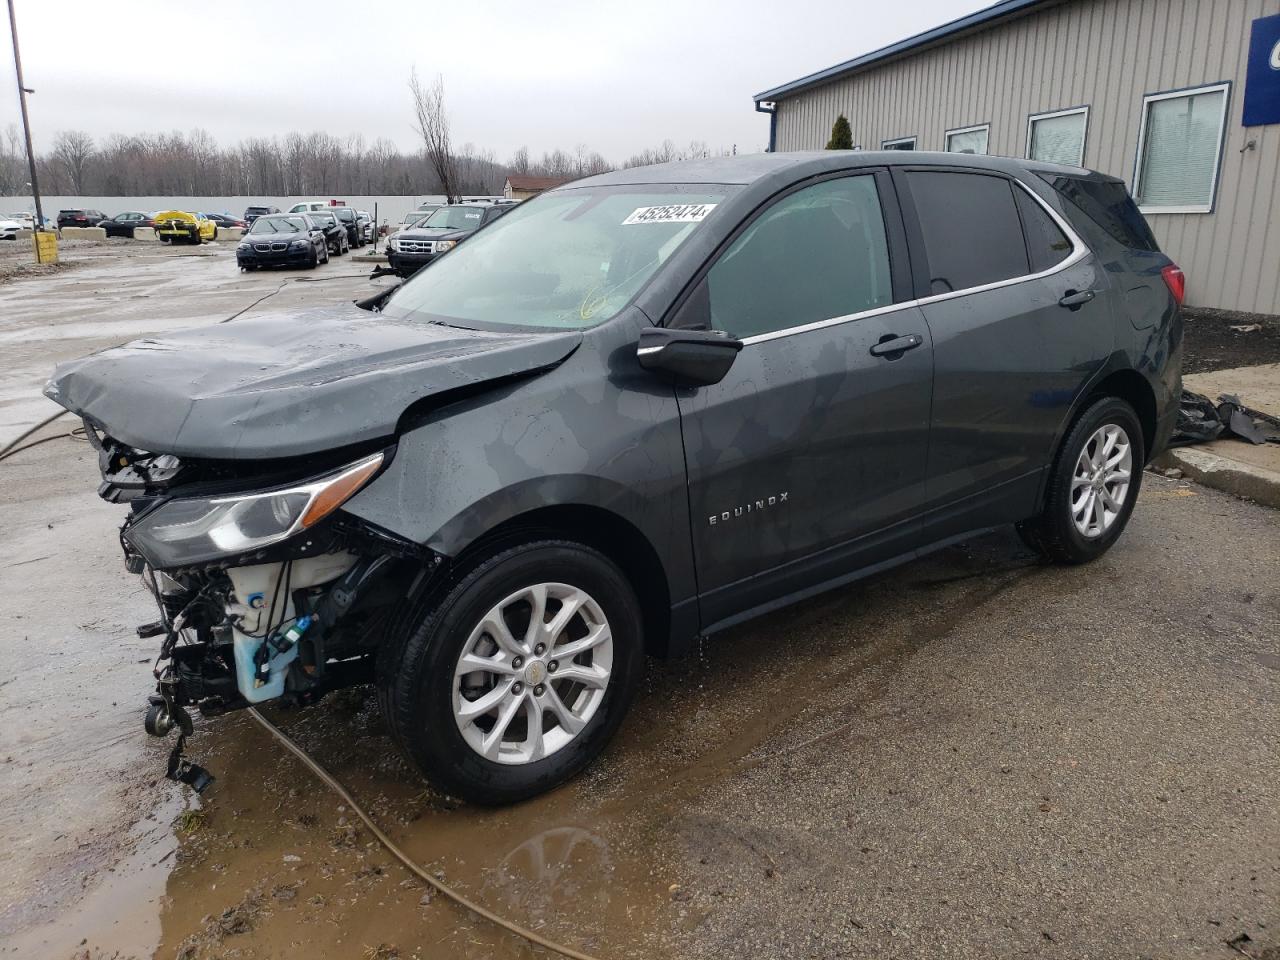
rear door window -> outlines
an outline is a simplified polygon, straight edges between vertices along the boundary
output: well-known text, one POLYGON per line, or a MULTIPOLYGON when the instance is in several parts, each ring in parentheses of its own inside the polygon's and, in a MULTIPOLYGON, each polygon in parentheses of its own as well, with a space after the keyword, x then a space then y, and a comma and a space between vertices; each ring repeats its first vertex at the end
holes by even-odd
POLYGON ((1025 234, 1028 254, 1032 271, 1038 273, 1049 269, 1064 260, 1072 252, 1072 243, 1044 209, 1022 189, 1015 188, 1014 193, 1025 234))
POLYGON ((828 180, 787 195, 754 220, 710 270, 707 279, 712 327, 742 338, 850 315, 893 303, 886 231, 875 176, 867 174, 828 180))
POLYGON ((929 294, 934 295, 963 290, 1025 275, 1030 272, 1028 256, 1011 184, 1002 177, 957 172, 911 171, 906 175, 922 233, 928 266, 929 294))

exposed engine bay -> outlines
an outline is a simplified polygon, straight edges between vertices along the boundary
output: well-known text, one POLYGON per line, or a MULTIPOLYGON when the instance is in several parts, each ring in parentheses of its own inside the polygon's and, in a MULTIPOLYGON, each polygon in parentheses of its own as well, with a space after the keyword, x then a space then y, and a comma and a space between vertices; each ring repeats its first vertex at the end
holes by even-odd
POLYGON ((194 460, 137 450, 114 440, 86 416, 85 433, 98 453, 103 480, 98 492, 107 502, 128 504, 131 510, 120 532, 127 569, 141 576, 156 600, 160 618, 138 627, 138 636, 161 638, 153 672, 158 683, 145 718, 146 732, 162 737, 177 728, 178 736, 167 775, 202 791, 213 777, 182 756, 186 738, 193 730, 189 707, 208 717, 273 699, 296 705, 312 703, 327 692, 373 679, 373 653, 404 601, 418 593, 443 558, 336 509, 370 480, 395 453, 389 446, 336 465, 312 462, 305 477, 270 462, 252 464, 194 460))

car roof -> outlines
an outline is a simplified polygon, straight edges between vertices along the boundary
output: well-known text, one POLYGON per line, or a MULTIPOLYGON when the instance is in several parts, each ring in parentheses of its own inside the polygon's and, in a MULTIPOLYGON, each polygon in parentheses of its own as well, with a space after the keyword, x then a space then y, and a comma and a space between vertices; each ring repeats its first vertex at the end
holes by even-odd
POLYGON ((1081 168, 995 156, 919 151, 824 151, 814 151, 753 154, 673 162, 617 170, 573 182, 557 189, 563 191, 599 186, 675 183, 747 185, 770 175, 786 173, 789 179, 799 179, 831 170, 872 166, 933 165, 991 169, 1007 173, 1024 173, 1034 170, 1078 174, 1085 172, 1081 168))

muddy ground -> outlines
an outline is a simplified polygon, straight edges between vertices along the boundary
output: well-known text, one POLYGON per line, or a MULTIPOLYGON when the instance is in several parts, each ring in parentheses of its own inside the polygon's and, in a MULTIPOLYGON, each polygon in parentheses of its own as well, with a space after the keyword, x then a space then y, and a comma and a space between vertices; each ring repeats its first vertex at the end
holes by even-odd
POLYGON ((1280 319, 1234 314, 1229 312, 1188 310, 1184 314, 1184 347, 1183 372, 1190 374, 1280 362, 1280 319))
MULTIPOLYGON (((334 771, 415 858, 497 912, 598 957, 1275 957, 1280 948, 1280 527, 1274 511, 1150 474, 1129 531, 1109 555, 1086 568, 1042 568, 1010 533, 994 534, 719 636, 688 660, 652 663, 636 708, 603 759, 577 780, 544 798, 500 811, 462 807, 428 789, 395 752, 367 691, 349 691, 306 710, 270 714, 334 771)), ((219 780, 198 800, 160 779, 166 746, 140 731, 154 642, 133 637, 133 625, 153 618, 149 597, 121 568, 113 535, 120 511, 97 500, 95 458, 84 443, 62 438, 0 464, 0 819, 0 957, 520 957, 545 955, 423 890, 310 774, 243 714, 200 724, 191 749, 219 780)), ((313 273, 237 275, 227 250, 112 258, 0 287, 0 444, 50 409, 37 390, 53 361, 146 332, 221 319, 290 277, 336 277, 323 283, 290 283, 260 307, 358 296, 373 288, 344 259, 313 273)))

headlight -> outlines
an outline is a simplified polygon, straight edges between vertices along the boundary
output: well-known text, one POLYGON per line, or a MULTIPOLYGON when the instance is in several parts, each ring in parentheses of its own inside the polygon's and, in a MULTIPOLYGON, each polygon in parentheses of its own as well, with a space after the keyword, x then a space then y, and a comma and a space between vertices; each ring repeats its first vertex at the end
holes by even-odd
POLYGON ((156 568, 164 569, 206 562, 267 546, 287 539, 319 522, 357 492, 377 471, 383 462, 384 455, 379 453, 326 476, 294 486, 269 492, 221 497, 173 499, 141 517, 125 532, 126 540, 156 568))
POLYGON ((443 240, 445 241, 436 241, 433 246, 433 252, 437 254, 446 252, 457 245, 457 241, 443 240))
POLYGON ((248 242, 242 242, 237 245, 237 250, 242 251, 247 251, 251 250, 251 244, 248 242))
POLYGON ((305 249, 310 245, 310 241, 301 239, 290 242, 290 249, 297 250, 305 249))
POLYGON ((400 237, 392 236, 389 241, 389 245, 390 249, 395 251, 399 251, 400 247, 400 237))

